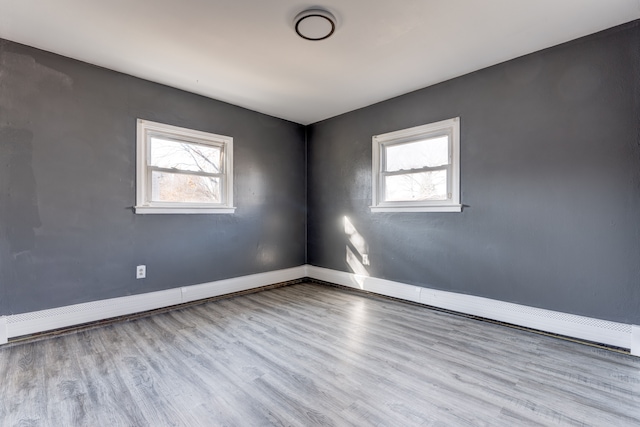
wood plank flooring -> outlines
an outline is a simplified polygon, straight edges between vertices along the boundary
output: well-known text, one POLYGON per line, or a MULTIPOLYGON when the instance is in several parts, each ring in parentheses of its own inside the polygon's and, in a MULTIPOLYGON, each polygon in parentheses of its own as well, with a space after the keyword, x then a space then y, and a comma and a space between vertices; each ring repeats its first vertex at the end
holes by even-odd
POLYGON ((37 342, 0 348, 0 426, 548 426, 640 426, 640 359, 625 355, 435 311, 426 308, 315 284, 300 284, 213 302, 37 342))

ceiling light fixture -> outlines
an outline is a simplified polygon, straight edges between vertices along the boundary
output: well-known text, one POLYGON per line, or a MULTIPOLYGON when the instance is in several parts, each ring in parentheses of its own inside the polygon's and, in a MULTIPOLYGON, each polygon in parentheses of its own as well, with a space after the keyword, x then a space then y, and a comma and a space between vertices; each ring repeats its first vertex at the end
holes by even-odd
POLYGON ((316 41, 327 39, 329 37, 334 33, 336 26, 336 19, 330 12, 320 9, 308 9, 298 14, 294 20, 294 25, 296 33, 301 37, 307 40, 316 41))

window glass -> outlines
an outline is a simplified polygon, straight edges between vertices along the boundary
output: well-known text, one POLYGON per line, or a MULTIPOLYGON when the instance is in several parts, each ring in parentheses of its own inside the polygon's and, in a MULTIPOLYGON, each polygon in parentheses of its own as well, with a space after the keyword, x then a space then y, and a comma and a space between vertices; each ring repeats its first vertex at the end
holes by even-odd
POLYGON ((425 167, 434 167, 444 165, 449 163, 449 139, 447 135, 402 144, 398 144, 386 146, 386 171, 395 171, 417 169, 425 167))
POLYGON ((437 171, 431 171, 407 174, 385 176, 385 201, 415 201, 438 200, 447 200, 447 187, 446 170, 439 170, 437 171))
POLYGON ((173 214, 234 213, 233 198, 233 138, 201 131, 138 119, 137 128, 136 206, 134 212, 142 214, 173 214))
POLYGON ((463 209, 460 200, 460 118, 450 119, 373 136, 372 141, 372 212, 459 212, 463 209))
POLYGON ((192 175, 153 171, 152 174, 152 201, 195 203, 220 203, 221 197, 220 178, 204 176, 192 175))
POLYGON ((221 151, 219 147, 196 144, 152 137, 150 150, 151 152, 151 158, 150 165, 170 169, 177 169, 198 172, 220 173, 220 169, 221 151))

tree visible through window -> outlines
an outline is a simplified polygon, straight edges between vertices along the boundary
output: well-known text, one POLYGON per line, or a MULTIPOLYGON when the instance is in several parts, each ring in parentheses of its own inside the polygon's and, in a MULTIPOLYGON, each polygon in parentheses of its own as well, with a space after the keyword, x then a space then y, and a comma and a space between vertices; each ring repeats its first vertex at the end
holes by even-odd
POLYGON ((449 145, 447 136, 439 136, 437 137, 411 142, 385 146, 385 180, 384 184, 386 201, 393 201, 447 200, 447 179, 446 168, 449 163, 449 145))
POLYGON ((136 211, 140 210, 144 213, 167 213, 171 211, 178 213, 196 213, 211 209, 230 208, 232 197, 231 174, 232 138, 139 120, 138 163, 138 205, 136 211), (184 212, 185 207, 197 212, 184 212), (145 208, 156 208, 155 211, 145 208))
POLYGON ((373 140, 373 211, 394 211, 401 210, 424 211, 459 211, 459 118, 375 136, 373 140))
POLYGON ((152 169, 152 201, 181 202, 210 203, 220 203, 221 197, 221 173, 220 161, 222 150, 218 147, 213 147, 164 139, 157 137, 151 137, 151 156, 150 168, 152 169))

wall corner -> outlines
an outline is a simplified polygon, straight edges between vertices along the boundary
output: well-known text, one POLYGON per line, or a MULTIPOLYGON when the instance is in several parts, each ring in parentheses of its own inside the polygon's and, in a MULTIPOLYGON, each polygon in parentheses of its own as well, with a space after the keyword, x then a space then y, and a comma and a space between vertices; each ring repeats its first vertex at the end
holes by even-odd
POLYGON ((307 278, 312 277, 310 271, 310 266, 309 264, 305 264, 302 266, 304 274, 303 278, 307 278))

